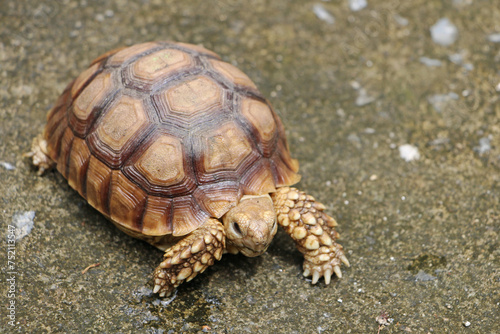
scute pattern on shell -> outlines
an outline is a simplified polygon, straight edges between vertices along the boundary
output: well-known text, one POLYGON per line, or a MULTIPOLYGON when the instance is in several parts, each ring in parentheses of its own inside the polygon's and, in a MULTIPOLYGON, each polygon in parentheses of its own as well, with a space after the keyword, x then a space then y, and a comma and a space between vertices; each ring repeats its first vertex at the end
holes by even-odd
POLYGON ((44 136, 48 143, 48 155, 56 162, 58 170, 89 203, 125 230, 137 236, 185 235, 194 230, 209 217, 219 218, 245 194, 261 194, 275 191, 276 187, 294 184, 299 180, 297 161, 290 157, 282 123, 278 117, 250 79, 233 65, 221 61, 218 55, 199 46, 169 42, 149 42, 109 52, 97 58, 79 77, 69 84, 48 115, 44 136))

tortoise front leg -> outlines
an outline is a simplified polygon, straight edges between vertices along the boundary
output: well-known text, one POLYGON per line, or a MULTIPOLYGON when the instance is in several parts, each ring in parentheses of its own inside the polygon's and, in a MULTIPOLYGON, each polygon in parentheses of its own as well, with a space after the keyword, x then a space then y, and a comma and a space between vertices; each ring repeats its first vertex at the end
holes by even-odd
POLYGON ((325 209, 323 204, 316 202, 314 198, 294 188, 284 187, 275 192, 272 196, 277 216, 278 222, 291 237, 295 242, 298 250, 304 254, 303 275, 308 276, 312 275, 312 284, 315 284, 323 275, 326 285, 330 283, 332 273, 335 273, 339 278, 343 277, 340 268, 341 262, 348 266, 350 265, 343 251, 343 247, 335 242, 340 236, 333 228, 338 225, 335 220, 322 211, 325 209))
POLYGON ((215 219, 209 219, 206 223, 179 241, 179 242, 165 251, 164 259, 154 272, 154 293, 159 293, 160 297, 164 297, 170 295, 182 282, 192 280, 198 273, 202 273, 208 266, 213 265, 215 260, 220 260, 225 246, 225 232, 222 223, 215 219))

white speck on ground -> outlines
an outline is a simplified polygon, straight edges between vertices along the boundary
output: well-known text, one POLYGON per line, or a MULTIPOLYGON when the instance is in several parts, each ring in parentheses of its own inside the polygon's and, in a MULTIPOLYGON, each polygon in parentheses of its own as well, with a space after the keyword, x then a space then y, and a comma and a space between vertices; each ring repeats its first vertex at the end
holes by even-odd
POLYGON ((436 94, 428 97, 428 101, 433 107, 437 112, 442 112, 447 103, 448 103, 453 100, 458 100, 459 97, 457 93, 451 92, 447 94, 436 94))
POLYGON ((480 154, 483 154, 489 152, 491 149, 491 141, 489 137, 483 137, 479 139, 479 146, 474 147, 474 150, 480 154))
POLYGON ((443 19, 438 20, 436 24, 433 25, 430 29, 432 40, 439 45, 448 46, 452 44, 457 40, 458 36, 458 30, 456 26, 452 24, 450 20, 446 18, 441 18, 443 19))
POLYGON ((495 43, 500 43, 500 33, 494 33, 496 34, 492 34, 488 35, 488 41, 495 43))
POLYGON ((470 71, 474 69, 474 65, 470 63, 467 63, 463 65, 463 68, 468 71, 470 71))
POLYGON ((409 20, 397 14, 394 14, 394 18, 397 23, 402 26, 407 26, 409 24, 409 20))
POLYGON ((468 70, 469 71, 474 69, 474 65, 470 63, 463 63, 463 59, 464 57, 462 53, 455 53, 448 56, 448 57, 451 62, 457 65, 462 65, 464 69, 468 70))
POLYGON ((0 165, 5 168, 5 169, 11 171, 9 170, 14 170, 15 168, 15 166, 8 162, 2 161, 0 161, 0 165))
POLYGON ((367 1, 365 0, 348 0, 350 9, 353 11, 358 11, 366 7, 367 5, 367 1))
POLYGON ((366 89, 362 87, 360 83, 356 81, 351 81, 350 84, 352 88, 358 91, 358 95, 354 103, 358 106, 363 106, 372 102, 376 99, 375 97, 371 96, 367 93, 366 89))
POLYGON ((16 228, 15 233, 16 237, 16 241, 20 240, 30 233, 34 225, 35 211, 27 211, 25 212, 17 213, 13 215, 12 219, 12 223, 16 228))
POLYGON ((419 59, 421 63, 429 67, 438 67, 442 66, 442 62, 440 60, 428 58, 429 57, 420 57, 419 59))
POLYGON ((458 6, 456 7, 462 6, 471 5, 473 1, 474 0, 453 0, 452 2, 454 6, 458 6))
POLYGON ((460 53, 455 53, 448 56, 448 57, 451 62, 455 64, 460 65, 463 63, 463 55, 460 53))
POLYGON ((348 135, 347 139, 351 142, 356 143, 360 143, 361 141, 358 135, 354 133, 352 133, 348 135))
POLYGON ((371 128, 367 127, 369 128, 365 128, 363 132, 367 134, 373 134, 377 131, 375 129, 371 128))
POLYGON ((415 277, 415 280, 418 281, 429 281, 437 279, 437 277, 431 275, 426 273, 425 271, 421 270, 420 270, 415 277))
POLYGON ((368 95, 367 91, 363 88, 360 88, 358 92, 359 92, 358 97, 357 97, 355 102, 356 106, 363 106, 368 104, 374 101, 375 99, 375 97, 368 95))
POLYGON ((420 154, 417 147, 410 144, 405 144, 400 146, 399 147, 399 153, 401 158, 408 162, 415 160, 417 160, 420 158, 420 154))
POLYGON ((361 88, 361 84, 359 82, 355 81, 351 81, 350 84, 352 88, 357 90, 361 88))
POLYGON ((335 23, 335 19, 332 14, 325 9, 322 4, 317 4, 313 5, 313 11, 316 16, 321 20, 329 24, 333 24, 335 23))
POLYGON ((17 97, 23 97, 31 95, 33 93, 33 89, 32 86, 21 84, 23 85, 15 86, 17 87, 12 87, 11 90, 12 94, 17 97))

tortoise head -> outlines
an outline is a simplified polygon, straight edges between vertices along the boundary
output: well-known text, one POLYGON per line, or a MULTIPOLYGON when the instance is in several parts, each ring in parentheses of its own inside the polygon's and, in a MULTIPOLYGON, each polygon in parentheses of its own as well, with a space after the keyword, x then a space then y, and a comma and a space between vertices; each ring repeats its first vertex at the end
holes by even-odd
POLYGON ((227 241, 227 252, 232 253, 242 252, 245 256, 253 257, 257 256, 265 252, 277 231, 276 215, 272 200, 268 194, 258 196, 246 195, 241 198, 239 203, 223 216, 223 220, 227 241))

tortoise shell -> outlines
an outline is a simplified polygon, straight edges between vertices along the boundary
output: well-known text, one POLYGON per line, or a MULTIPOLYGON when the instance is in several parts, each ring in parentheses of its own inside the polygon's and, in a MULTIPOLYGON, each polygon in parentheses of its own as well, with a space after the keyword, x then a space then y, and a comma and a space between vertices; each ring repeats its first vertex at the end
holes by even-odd
POLYGON ((193 231, 210 217, 219 218, 238 202, 242 195, 274 192, 277 187, 293 184, 299 180, 297 161, 291 158, 281 120, 250 79, 233 65, 222 61, 218 55, 199 46, 172 42, 150 42, 112 51, 99 57, 67 87, 47 116, 48 122, 44 132, 49 157, 55 161, 59 172, 68 180, 69 184, 95 208, 124 230, 136 236, 183 236, 193 231))

